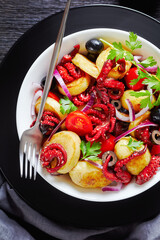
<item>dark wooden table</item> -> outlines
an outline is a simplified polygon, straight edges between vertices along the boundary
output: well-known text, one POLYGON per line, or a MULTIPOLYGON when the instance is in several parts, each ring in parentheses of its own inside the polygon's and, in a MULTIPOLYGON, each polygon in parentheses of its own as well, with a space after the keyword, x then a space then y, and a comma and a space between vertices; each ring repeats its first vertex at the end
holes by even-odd
MULTIPOLYGON (((35 24, 40 21, 51 15, 61 11, 65 9, 66 0, 0 0, 0 63, 11 47, 16 41, 20 37, 29 29, 35 24)), ((71 8, 78 7, 86 5, 101 4, 110 4, 123 6, 137 10, 151 16, 160 21, 160 1, 158 0, 149 1, 131 0, 76 0, 72 0, 71 8)), ((4 79, 0 79, 2 81, 4 79)), ((113 20, 114 22, 114 15, 113 20)))
MULTIPOLYGON (((53 14, 61 11, 64 9, 66 1, 62 0, 35 0, 37 1, 31 0, 0 0, 0 63, 7 52, 17 39, 25 32, 36 23, 49 16, 53 14)), ((71 7, 77 7, 86 5, 101 4, 112 4, 119 5, 135 9, 145 13, 155 18, 160 21, 160 0, 153 0, 152 3, 150 1, 126 0, 72 0, 71 7)), ((114 22, 114 15, 113 20, 114 22)))

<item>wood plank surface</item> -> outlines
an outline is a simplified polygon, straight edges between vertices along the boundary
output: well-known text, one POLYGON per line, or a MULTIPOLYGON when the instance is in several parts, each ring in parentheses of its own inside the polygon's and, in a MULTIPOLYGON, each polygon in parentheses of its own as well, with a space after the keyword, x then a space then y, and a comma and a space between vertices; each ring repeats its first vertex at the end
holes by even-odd
MULTIPOLYGON (((32 26, 43 19, 55 13, 62 11, 65 7, 66 1, 62 0, 0 0, 0 63, 7 52, 17 39, 32 26)), ((119 5, 135 9, 145 13, 155 18, 160 21, 160 0, 154 0, 152 4, 148 1, 126 0, 108 0, 110 1, 104 0, 72 0, 71 8, 76 7, 87 5, 100 4, 112 4, 119 5)))

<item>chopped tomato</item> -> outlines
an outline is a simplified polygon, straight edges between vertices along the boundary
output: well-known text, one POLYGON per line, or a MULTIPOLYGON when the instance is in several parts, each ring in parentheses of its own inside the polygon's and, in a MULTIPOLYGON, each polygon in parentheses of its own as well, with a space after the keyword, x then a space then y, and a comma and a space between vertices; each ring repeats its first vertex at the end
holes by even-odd
POLYGON ((131 85, 130 82, 131 84, 131 80, 139 78, 138 77, 138 71, 137 67, 132 67, 134 68, 130 68, 130 69, 126 74, 124 78, 127 86, 129 89, 137 91, 135 90, 139 91, 137 90, 142 90, 144 86, 145 85, 141 83, 143 82, 145 78, 140 79, 135 85, 131 85))
MULTIPOLYGON (((53 98, 55 100, 59 102, 60 99, 59 98, 57 95, 51 92, 49 92, 48 95, 48 97, 53 98)), ((38 90, 39 91, 39 89, 35 91, 35 94, 38 90)), ((43 91, 43 90, 42 89, 42 91, 43 91)))
POLYGON ((151 155, 155 155, 160 154, 160 145, 153 145, 152 149, 151 150, 151 155))
POLYGON ((109 151, 113 151, 114 149, 115 143, 114 139, 116 138, 112 135, 110 133, 109 136, 105 141, 103 138, 101 138, 98 140, 101 144, 101 150, 100 148, 101 152, 99 156, 100 158, 102 156, 104 152, 109 151))
POLYGON ((67 129, 76 133, 80 136, 83 136, 91 132, 93 129, 91 121, 87 114, 83 112, 76 110, 78 111, 76 111, 69 113, 65 121, 65 124, 67 129))
POLYGON ((60 99, 59 99, 57 95, 51 92, 49 92, 48 97, 52 98, 57 101, 59 102, 60 99))

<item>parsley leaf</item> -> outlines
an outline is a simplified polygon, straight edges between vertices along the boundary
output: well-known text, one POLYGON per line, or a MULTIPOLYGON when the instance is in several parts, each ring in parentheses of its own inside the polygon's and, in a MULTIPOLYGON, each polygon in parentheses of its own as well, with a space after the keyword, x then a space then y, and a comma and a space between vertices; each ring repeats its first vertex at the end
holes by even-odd
POLYGON ((150 108, 150 110, 153 106, 151 102, 151 93, 147 90, 142 90, 144 91, 135 92, 137 91, 132 91, 131 90, 130 95, 135 97, 137 98, 147 96, 141 100, 140 104, 140 108, 144 108, 148 106, 150 108))
POLYGON ((147 67, 156 65, 157 62, 154 60, 153 56, 150 56, 144 60, 140 62, 141 65, 146 68, 147 67))
POLYGON ((82 152, 83 156, 81 159, 82 160, 86 158, 87 159, 95 161, 97 160, 101 160, 98 156, 101 152, 100 147, 101 149, 101 144, 98 142, 93 142, 92 147, 91 144, 92 143, 88 142, 86 143, 85 141, 81 141, 80 148, 82 152))
POLYGON ((133 140, 131 136, 130 137, 127 147, 133 150, 134 151, 138 150, 136 149, 139 148, 142 144, 143 146, 143 142, 141 141, 139 141, 133 140))
POLYGON ((64 96, 64 100, 62 97, 59 102, 61 104, 60 108, 60 112, 63 114, 69 113, 73 111, 77 110, 77 108, 72 102, 72 100, 71 102, 67 96, 64 96))
POLYGON ((153 103, 154 106, 160 106, 160 93, 156 101, 156 102, 153 103))
POLYGON ((160 68, 158 67, 157 66, 157 71, 156 76, 159 80, 160 78, 160 68))
POLYGON ((116 62, 117 61, 120 59, 124 58, 128 61, 132 61, 134 57, 133 56, 130 52, 125 50, 120 42, 119 43, 115 42, 113 42, 113 47, 110 51, 108 56, 107 59, 109 59, 113 60, 115 57, 116 62))
POLYGON ((141 42, 137 40, 137 35, 132 32, 130 32, 129 35, 129 41, 126 40, 126 46, 133 51, 134 49, 141 48, 142 47, 141 42))
POLYGON ((157 79, 158 78, 153 75, 148 75, 148 76, 143 82, 143 84, 147 85, 151 88, 157 90, 155 91, 160 91, 160 81, 157 79))
POLYGON ((130 85, 134 85, 138 83, 139 80, 143 78, 147 78, 148 76, 149 75, 145 72, 140 70, 142 69, 139 68, 139 66, 137 66, 138 72, 138 78, 131 80, 130 85))

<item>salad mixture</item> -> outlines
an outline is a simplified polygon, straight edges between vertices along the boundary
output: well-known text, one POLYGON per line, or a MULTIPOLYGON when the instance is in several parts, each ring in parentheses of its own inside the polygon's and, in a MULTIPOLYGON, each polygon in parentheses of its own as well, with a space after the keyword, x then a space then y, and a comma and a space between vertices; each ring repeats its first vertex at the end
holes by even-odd
MULTIPOLYGON (((118 191, 123 187, 133 181, 138 185, 142 185, 151 179, 157 173, 160 163, 160 69, 152 56, 145 58, 142 56, 133 54, 134 50, 142 47, 141 42, 137 38, 136 33, 130 32, 125 48, 120 42, 109 43, 104 39, 91 39, 85 43, 86 53, 80 52, 80 45, 73 46, 73 50, 62 57, 54 72, 53 82, 46 102, 44 112, 41 119, 40 128, 44 137, 40 158, 41 165, 50 174, 57 177, 62 174, 68 174, 73 182, 78 185, 85 188, 102 188, 103 191, 118 191)), ((43 79, 37 88, 34 95, 31 108, 34 120, 31 126, 35 123, 36 116, 39 110, 45 79, 43 79)))

